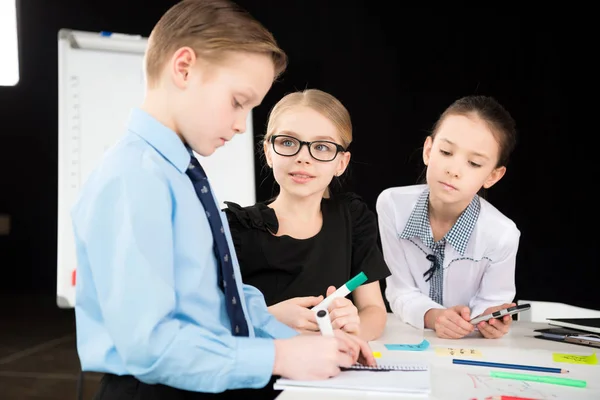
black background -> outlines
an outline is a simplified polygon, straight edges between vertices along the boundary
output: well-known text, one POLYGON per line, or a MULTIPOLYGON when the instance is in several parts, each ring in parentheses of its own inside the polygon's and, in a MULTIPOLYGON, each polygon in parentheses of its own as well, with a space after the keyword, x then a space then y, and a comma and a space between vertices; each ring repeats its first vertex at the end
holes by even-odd
MULTIPOLYGON (((423 168, 420 151, 424 138, 441 112, 454 100, 469 93, 495 96, 511 113, 518 124, 519 140, 505 177, 486 196, 498 209, 514 220, 522 233, 517 265, 517 299, 557 301, 600 310, 595 273, 598 267, 593 236, 584 234, 591 219, 576 187, 559 178, 557 174, 592 181, 592 172, 577 168, 578 156, 568 143, 575 140, 561 122, 561 64, 565 59, 558 46, 562 33, 551 18, 535 19, 502 9, 436 10, 403 7, 371 1, 290 0, 286 1, 242 0, 238 2, 270 29, 290 58, 289 68, 254 112, 254 131, 258 135, 264 132, 267 114, 273 104, 287 92, 305 88, 320 88, 338 97, 350 111, 354 126, 351 171, 345 187, 362 195, 373 211, 378 194, 387 187, 416 183, 423 168)), ((0 87, 0 212, 12 216, 11 235, 0 237, 1 290, 54 294, 56 283, 58 88, 57 32, 62 28, 92 31, 106 30, 147 36, 158 19, 175 1, 161 0, 145 1, 19 0, 20 81, 16 87, 0 87)), ((258 200, 264 200, 273 194, 273 181, 260 166, 257 170, 258 200)))

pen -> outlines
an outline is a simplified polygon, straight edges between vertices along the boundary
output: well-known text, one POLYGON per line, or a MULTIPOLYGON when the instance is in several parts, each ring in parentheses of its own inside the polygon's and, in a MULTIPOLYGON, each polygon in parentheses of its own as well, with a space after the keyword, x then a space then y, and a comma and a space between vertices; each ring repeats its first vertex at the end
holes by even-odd
POLYGON ((327 309, 333 300, 337 298, 345 297, 359 286, 367 281, 367 276, 363 273, 365 272, 361 272, 341 286, 333 293, 327 297, 320 303, 314 307, 315 311, 323 309, 327 309))
POLYGON ((538 400, 540 399, 528 398, 512 396, 507 396, 503 395, 501 396, 494 396, 488 397, 484 400, 538 400))
POLYGON ((333 330, 329 316, 329 312, 326 309, 322 310, 317 310, 316 315, 317 323, 320 331, 323 336, 334 336, 333 330))
POLYGON ((480 366, 496 368, 518 369, 525 370, 541 372, 556 373, 567 373, 570 371, 564 369, 535 366, 522 365, 516 364, 506 364, 502 363, 488 362, 473 360, 453 359, 453 364, 469 365, 474 366, 480 366))
POLYGON ((535 375, 516 373, 512 373, 496 371, 491 371, 491 377, 506 379, 512 379, 516 380, 537 382, 576 387, 586 387, 587 384, 586 381, 573 379, 556 377, 552 376, 545 376, 535 375))

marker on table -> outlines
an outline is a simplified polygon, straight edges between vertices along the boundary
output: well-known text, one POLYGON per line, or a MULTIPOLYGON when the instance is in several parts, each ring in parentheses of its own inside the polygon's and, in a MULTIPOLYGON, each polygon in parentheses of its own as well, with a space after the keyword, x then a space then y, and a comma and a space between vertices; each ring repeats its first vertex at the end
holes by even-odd
POLYGON ((563 378, 551 376, 532 375, 530 374, 513 373, 497 371, 491 371, 490 376, 495 378, 512 379, 516 380, 537 382, 576 387, 586 387, 587 384, 586 381, 567 378, 563 378))
POLYGON ((327 310, 332 301, 336 299, 345 297, 358 287, 367 281, 367 276, 363 273, 365 272, 361 272, 341 286, 333 293, 327 297, 320 303, 312 309, 316 311, 325 309, 327 310))
POLYGON ((540 372, 557 373, 561 374, 564 373, 568 373, 569 371, 564 369, 535 366, 522 365, 516 364, 508 364, 492 362, 487 362, 474 360, 458 359, 453 359, 453 364, 490 367, 495 368, 499 368, 516 369, 534 371, 540 372))
POLYGON ((332 327, 328 312, 326 309, 316 310, 316 318, 318 326, 320 331, 323 336, 334 336, 333 328, 332 327))
POLYGON ((486 397, 485 400, 541 400, 539 399, 529 398, 510 396, 503 395, 499 396, 496 396, 486 397))

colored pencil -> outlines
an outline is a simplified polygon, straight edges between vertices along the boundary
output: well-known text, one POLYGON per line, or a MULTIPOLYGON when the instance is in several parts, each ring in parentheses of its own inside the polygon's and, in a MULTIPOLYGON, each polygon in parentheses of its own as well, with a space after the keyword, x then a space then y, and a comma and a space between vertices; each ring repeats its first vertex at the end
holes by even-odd
POLYGON ((491 362, 486 362, 474 360, 458 359, 453 359, 453 364, 488 367, 495 368, 501 368, 514 369, 534 371, 538 372, 559 373, 568 373, 569 371, 564 369, 556 368, 545 367, 524 365, 514 364, 510 364, 491 362))
POLYGON ((513 373, 501 371, 491 371, 490 376, 495 378, 508 379, 537 382, 544 383, 576 387, 587 387, 587 381, 552 376, 544 375, 535 375, 519 373, 513 373))

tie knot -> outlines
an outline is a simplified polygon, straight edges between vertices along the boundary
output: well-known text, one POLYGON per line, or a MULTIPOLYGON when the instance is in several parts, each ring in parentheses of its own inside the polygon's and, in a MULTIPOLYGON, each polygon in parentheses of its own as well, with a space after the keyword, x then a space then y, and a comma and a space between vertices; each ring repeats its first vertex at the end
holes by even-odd
POLYGON ((187 175, 194 180, 206 179, 206 175, 198 160, 193 156, 192 155, 190 162, 186 171, 187 175))

